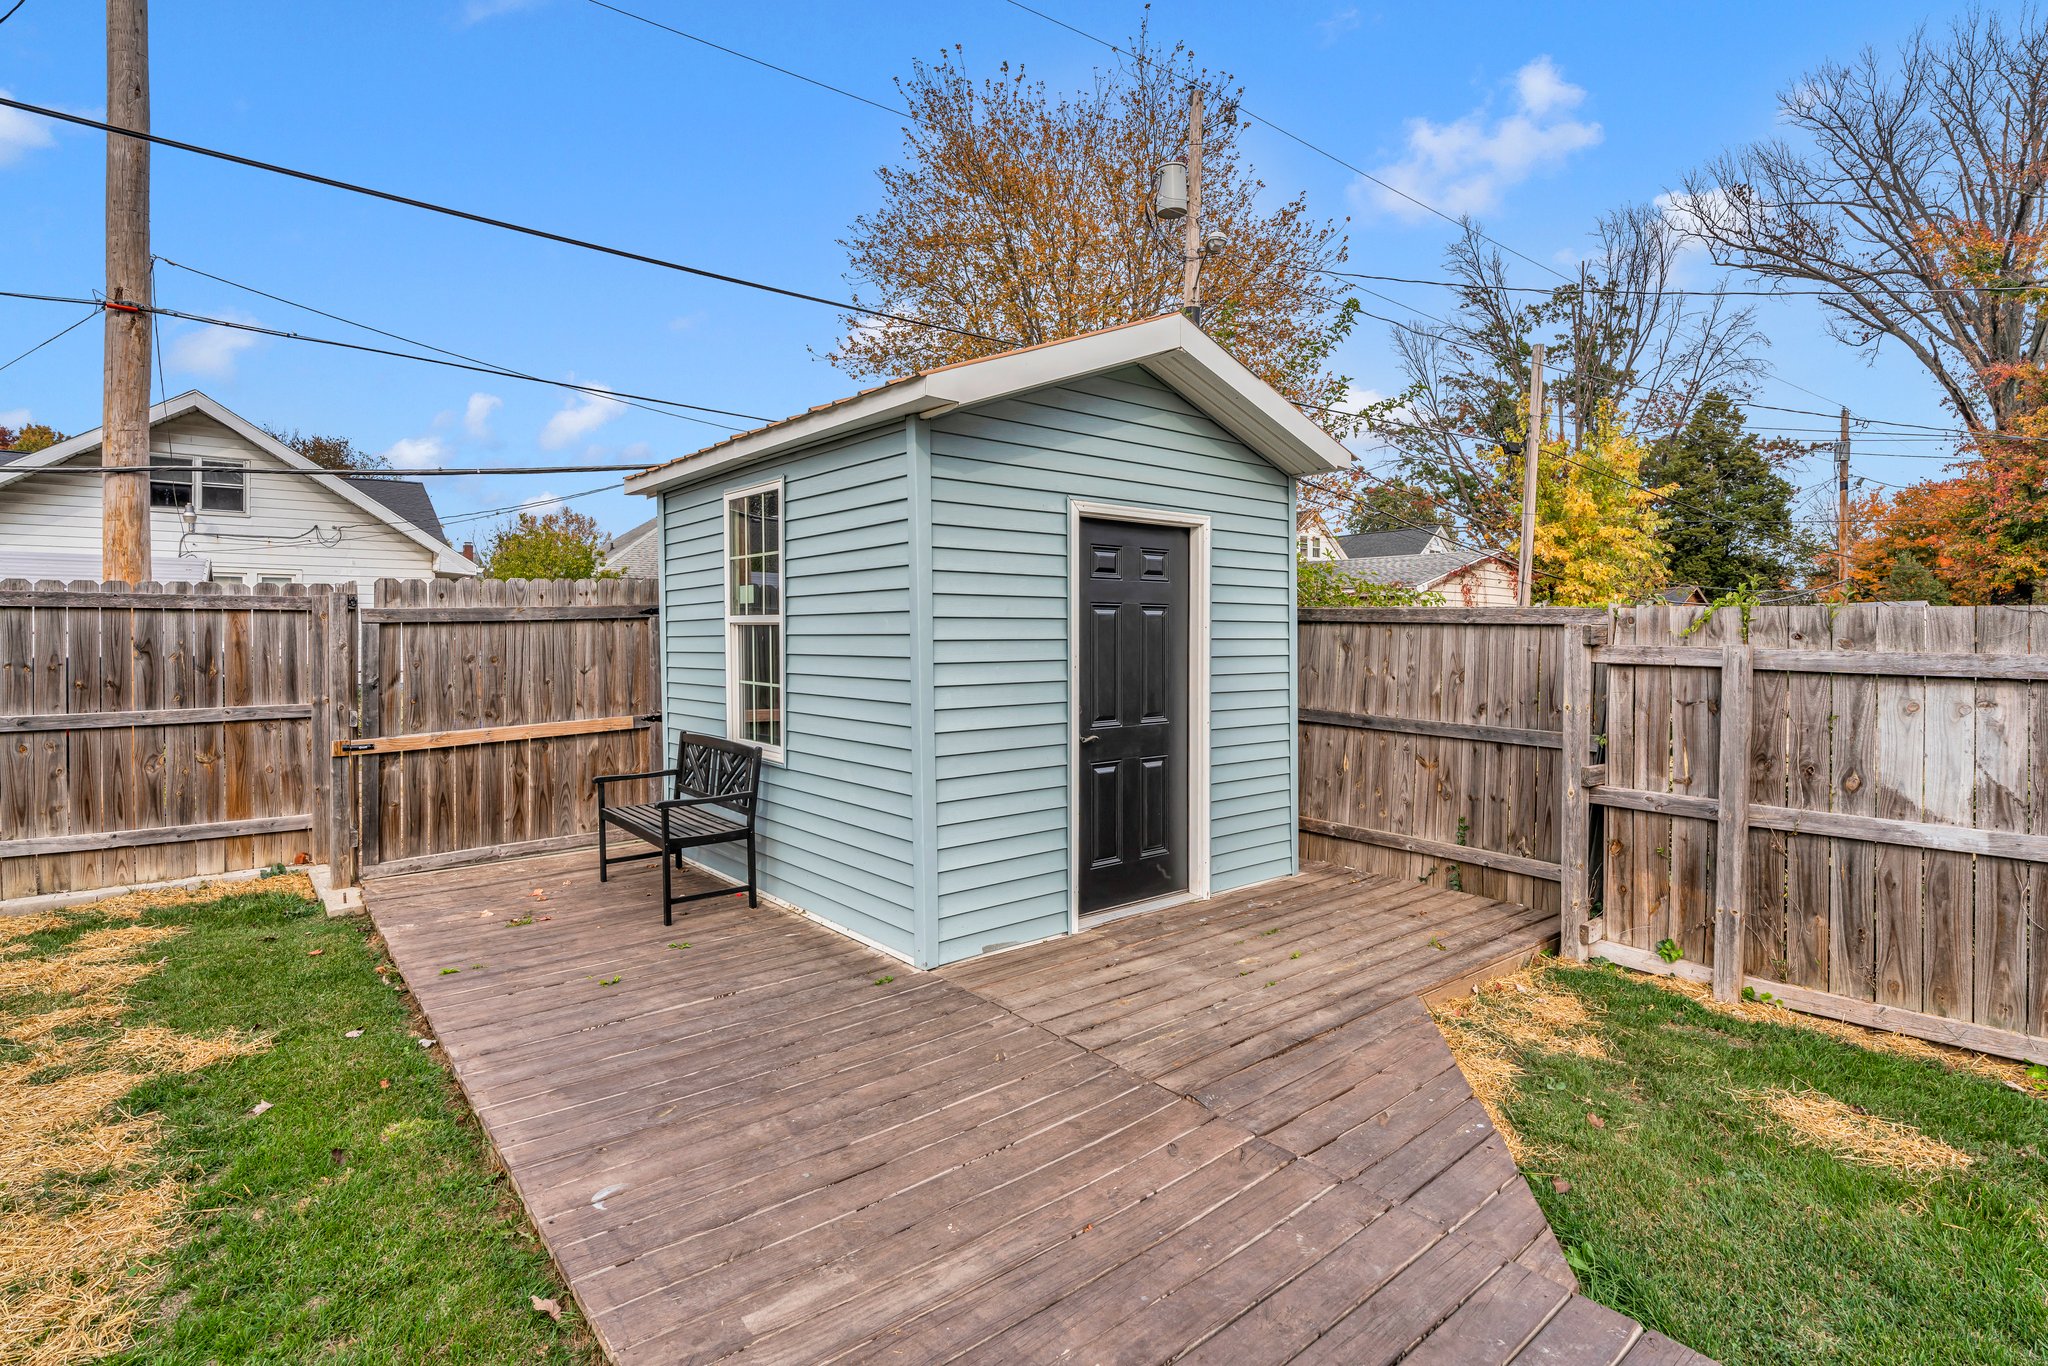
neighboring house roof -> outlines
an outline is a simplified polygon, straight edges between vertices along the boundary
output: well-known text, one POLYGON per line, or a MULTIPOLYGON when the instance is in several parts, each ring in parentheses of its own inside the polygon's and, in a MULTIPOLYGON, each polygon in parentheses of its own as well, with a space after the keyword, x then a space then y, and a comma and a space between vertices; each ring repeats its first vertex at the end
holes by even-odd
POLYGON ((1665 602, 1676 605, 1706 605, 1708 598, 1704 591, 1697 586, 1687 585, 1673 585, 1663 590, 1661 595, 1665 602))
POLYGON ((658 518, 651 518, 612 538, 604 557, 604 567, 634 578, 657 578, 659 538, 656 534, 658 518))
POLYGON ((1438 532, 1426 526, 1340 536, 1336 538, 1347 559, 1362 559, 1393 556, 1410 556, 1428 553, 1432 543, 1438 540, 1438 532))
POLYGON ((1138 364, 1283 472, 1300 476, 1346 469, 1352 461, 1348 451, 1184 316, 1176 313, 929 370, 881 385, 730 438, 625 479, 626 491, 647 494, 714 469, 750 462, 852 432, 920 415, 926 417, 1138 364))
POLYGON ((1456 551, 1349 558, 1335 562, 1339 572, 1356 574, 1378 583, 1421 589, 1430 588, 1462 570, 1487 560, 1502 558, 1483 551, 1456 551))
MULTIPOLYGON (((374 479, 340 475, 324 469, 196 389, 154 405, 150 411, 150 426, 196 411, 223 425, 256 448, 292 468, 302 470, 345 501, 385 523, 434 554, 436 572, 459 575, 480 574, 479 567, 450 547, 424 487, 419 481, 374 479)), ((44 449, 0 463, 0 487, 100 447, 101 430, 96 428, 44 449)))
POLYGON ((396 478, 346 476, 348 483, 445 545, 451 544, 441 523, 424 481, 396 478))

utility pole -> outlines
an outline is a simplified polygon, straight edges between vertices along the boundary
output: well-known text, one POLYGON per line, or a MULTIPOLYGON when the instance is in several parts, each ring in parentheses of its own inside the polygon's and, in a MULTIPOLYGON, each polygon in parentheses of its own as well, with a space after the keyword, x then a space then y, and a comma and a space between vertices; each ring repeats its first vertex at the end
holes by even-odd
POLYGON ((1200 273, 1203 251, 1203 241, 1200 227, 1201 203, 1201 172, 1203 141, 1203 102, 1201 85, 1190 82, 1189 97, 1188 197, 1187 211, 1183 224, 1183 247, 1184 259, 1182 288, 1183 310, 1197 324, 1200 320, 1200 273))
POLYGON ((1533 579, 1533 543, 1535 534, 1539 455, 1545 429, 1543 387, 1544 343, 1532 343, 1528 423, 1523 446, 1523 481, 1520 546, 1518 565, 1518 604, 1524 607, 1531 606, 1533 579))
POLYGON ((1844 406, 1840 416, 1840 435, 1835 450, 1837 493, 1837 596, 1846 600, 1849 574, 1850 516, 1850 411, 1844 406))
MULTIPOLYGON (((146 308, 150 299, 150 145, 142 140, 109 134, 106 147, 105 222, 106 291, 101 461, 104 466, 139 472, 102 474, 104 579, 138 583, 151 578, 149 507, 149 359, 152 319, 146 308)), ((145 133, 150 127, 147 0, 107 0, 107 121, 115 126, 145 133)))

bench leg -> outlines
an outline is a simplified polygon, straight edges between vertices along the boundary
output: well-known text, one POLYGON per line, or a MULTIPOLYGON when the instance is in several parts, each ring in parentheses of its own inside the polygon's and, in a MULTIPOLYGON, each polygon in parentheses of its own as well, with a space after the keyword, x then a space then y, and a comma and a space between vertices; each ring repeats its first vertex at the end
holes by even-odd
POLYGON ((606 834, 606 825, 600 811, 599 841, 600 863, 600 883, 608 882, 608 850, 606 834))
POLYGON ((662 861, 662 894, 665 925, 673 925, 673 902, 671 884, 671 869, 669 860, 665 858, 662 861))
POLYGON ((747 887, 748 903, 750 908, 758 906, 756 878, 756 862, 755 839, 750 831, 746 839, 747 848, 747 887))

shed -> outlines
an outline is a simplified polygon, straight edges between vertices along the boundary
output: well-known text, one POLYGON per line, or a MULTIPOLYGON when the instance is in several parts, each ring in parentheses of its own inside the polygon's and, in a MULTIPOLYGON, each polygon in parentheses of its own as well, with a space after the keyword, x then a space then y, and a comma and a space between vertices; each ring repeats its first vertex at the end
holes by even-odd
MULTIPOLYGON (((1194 900, 1297 871, 1294 561, 1297 479, 1346 468, 1350 453, 1178 313, 924 372, 750 431, 627 479, 627 489, 657 498, 667 729, 719 733, 764 747, 759 882, 764 893, 919 966, 933 966, 1074 931, 1096 918, 1194 900)), ((733 875, 732 861, 707 853, 708 867, 733 875)))

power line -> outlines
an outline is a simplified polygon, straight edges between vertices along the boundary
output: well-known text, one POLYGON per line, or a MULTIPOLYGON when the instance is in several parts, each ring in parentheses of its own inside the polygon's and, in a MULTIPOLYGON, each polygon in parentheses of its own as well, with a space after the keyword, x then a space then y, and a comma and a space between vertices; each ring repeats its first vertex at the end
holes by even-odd
MULTIPOLYGON (((1846 294, 1840 289, 1794 290, 1769 288, 1745 289, 1632 288, 1610 285, 1595 285, 1590 292, 1637 297, 1756 298, 1822 298, 1846 294)), ((1469 281, 1397 276, 1323 268, 1320 273, 1358 280, 1488 292, 1552 295, 1561 287, 1537 287, 1500 284, 1475 284, 1469 281)), ((2048 283, 2004 286, 1950 287, 1917 285, 1922 293, 1969 296, 1987 293, 2048 293, 2048 283)))
MULTIPOLYGON (((703 421, 653 404, 686 407, 762 423, 771 419, 660 399, 646 399, 638 395, 629 396, 601 388, 548 379, 367 324, 164 257, 154 259, 180 270, 209 279, 236 289, 382 336, 486 368, 491 373, 532 382, 576 389, 594 395, 609 396, 646 411, 697 422, 703 421)), ((735 430, 719 423, 702 423, 725 430, 735 430)))
MULTIPOLYGON (((247 468, 242 471, 248 477, 340 478, 347 480, 388 478, 400 480, 413 478, 518 476, 587 473, 641 473, 653 467, 651 463, 600 463, 522 466, 489 466, 354 470, 279 468, 247 468)), ((58 464, 25 469, 19 464, 0 466, 0 480, 10 479, 18 474, 102 476, 108 474, 151 473, 151 467, 58 464)))
POLYGON ((66 326, 54 334, 0 365, 0 371, 4 371, 20 361, 53 343, 93 318, 100 311, 95 303, 92 310, 66 326))
POLYGON ((748 54, 641 14, 601 0, 587 0, 593 5, 674 35, 829 92, 834 93, 884 112, 915 120, 911 113, 860 94, 748 54))
MULTIPOLYGON (((136 304, 108 304, 96 299, 38 295, 0 291, 0 297, 30 298, 42 301, 85 304, 98 308, 112 307, 276 338, 401 359, 572 390, 603 399, 622 401, 635 400, 738 418, 755 423, 770 421, 762 417, 669 399, 536 376, 491 365, 425 355, 285 330, 173 309, 136 304)), ((725 424, 708 421, 681 413, 664 414, 727 431, 737 430, 725 424)))
POLYGON ((968 329, 795 290, 520 223, 179 140, 117 126, 91 118, 0 96, 0 106, 169 148, 515 233, 685 274, 854 313, 1009 346, 1016 343, 968 329))
POLYGON ((4 15, 0 15, 0 24, 3 24, 13 17, 17 11, 21 9, 27 0, 17 0, 7 11, 4 15))
MULTIPOLYGON (((1462 229, 1468 226, 1466 222, 1387 182, 1325 148, 1239 104, 1238 112, 1251 121, 1257 122, 1383 189, 1462 229)), ((1148 58, 1018 0, 1004 0, 1010 5, 1137 62, 1141 66, 1154 64, 1148 58)), ((1570 279, 1552 266, 1528 255, 1474 228, 1478 236, 1521 260, 1565 279, 1570 279)), ((1198 82, 1186 81, 1190 88, 1197 87, 1198 82)))

